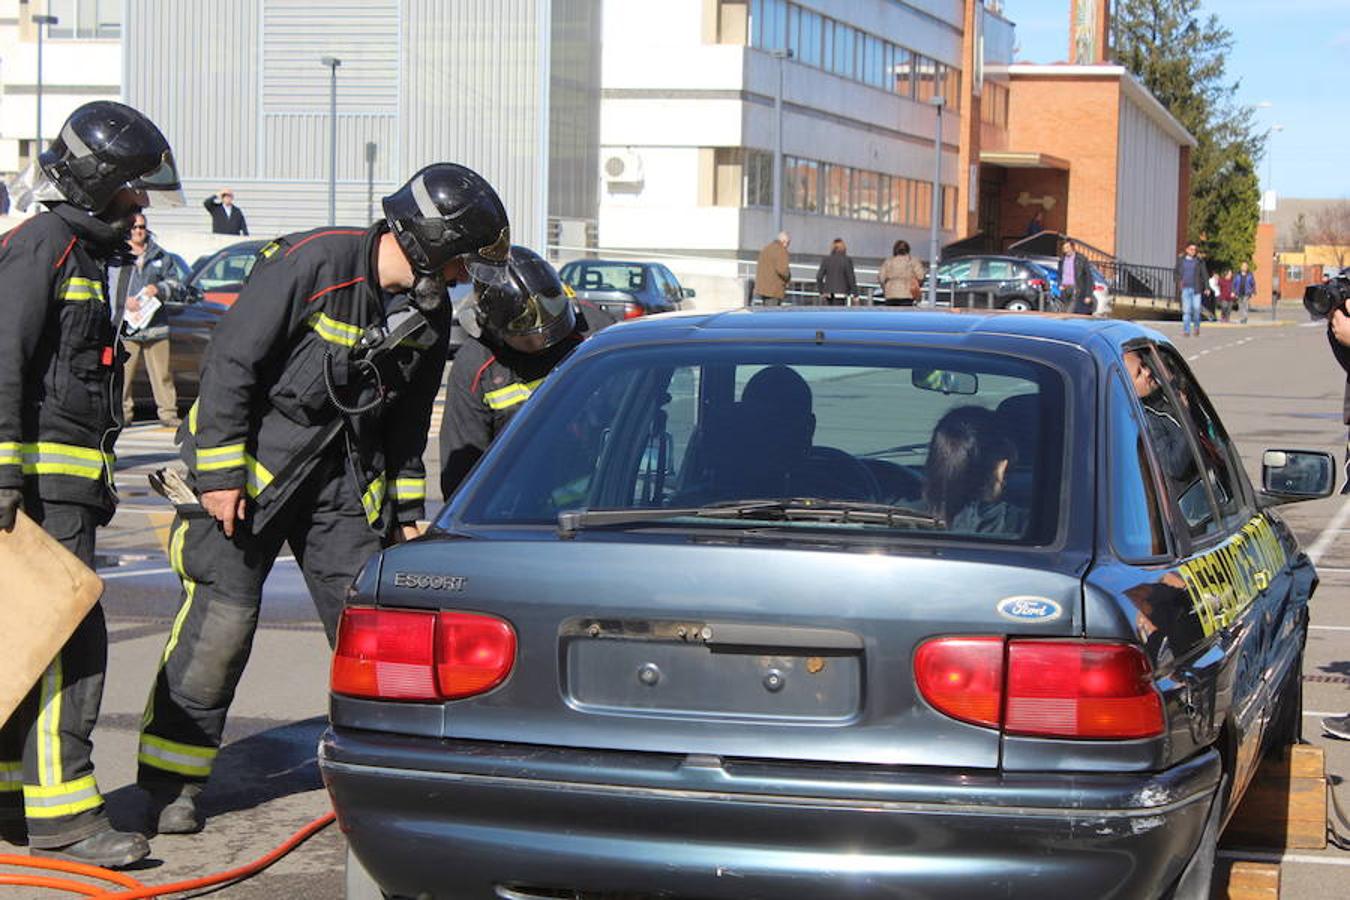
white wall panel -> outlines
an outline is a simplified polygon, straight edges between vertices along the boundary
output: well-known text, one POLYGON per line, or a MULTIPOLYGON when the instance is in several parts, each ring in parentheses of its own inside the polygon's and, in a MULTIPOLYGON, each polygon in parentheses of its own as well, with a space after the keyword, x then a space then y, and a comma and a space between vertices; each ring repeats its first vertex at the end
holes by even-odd
POLYGON ((1180 150, 1176 140, 1160 128, 1139 106, 1122 95, 1119 128, 1116 255, 1125 261, 1169 267, 1175 260, 1177 237, 1175 230, 1178 212, 1180 150))
POLYGON ((263 0, 262 96, 264 112, 327 109, 330 101, 330 70, 319 61, 324 56, 337 57, 342 63, 337 69, 339 111, 390 112, 397 106, 399 87, 399 0, 328 0, 320 5, 309 0, 263 0))

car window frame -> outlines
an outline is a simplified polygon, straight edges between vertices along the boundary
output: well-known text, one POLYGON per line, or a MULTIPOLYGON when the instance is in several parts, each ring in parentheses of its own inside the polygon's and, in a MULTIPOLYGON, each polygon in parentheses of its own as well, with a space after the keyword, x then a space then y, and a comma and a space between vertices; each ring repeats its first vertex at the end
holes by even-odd
MULTIPOLYGON (((1172 521, 1178 559, 1186 559, 1220 543, 1231 535, 1228 520, 1222 515, 1207 476, 1201 476, 1199 480, 1203 487, 1215 528, 1208 534, 1193 535, 1179 504, 1180 497, 1174 496, 1166 477, 1161 477, 1161 484, 1166 501, 1167 513, 1172 521)), ((1197 472, 1207 472, 1189 416, 1182 416, 1180 425, 1197 472)), ((1144 349, 1150 356, 1161 371, 1161 358, 1157 352, 1157 342, 1146 337, 1122 345, 1120 365, 1124 367, 1123 353, 1144 349)), ((1180 399, 1169 381, 1165 380, 1158 385, 1167 396, 1170 404, 1177 409, 1183 409, 1180 399)), ((1156 449, 1149 440, 1148 447, 1153 464, 1162 475, 1163 469, 1157 457, 1156 449)), ((1141 419, 1144 414, 1141 400, 1136 396, 1134 405, 1141 419)))

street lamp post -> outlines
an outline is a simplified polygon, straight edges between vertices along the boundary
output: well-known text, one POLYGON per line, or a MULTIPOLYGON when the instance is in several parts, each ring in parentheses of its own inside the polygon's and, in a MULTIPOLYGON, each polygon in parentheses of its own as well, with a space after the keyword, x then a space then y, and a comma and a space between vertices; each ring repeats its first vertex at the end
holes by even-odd
POLYGON ((773 187, 772 192, 775 233, 781 233, 783 229, 783 199, 782 194, 783 170, 783 112, 784 66, 785 60, 793 58, 793 51, 789 49, 776 49, 770 51, 770 55, 777 60, 777 87, 775 97, 775 148, 773 164, 773 187))
POLYGON ((58 24, 60 20, 55 16, 38 14, 30 18, 37 27, 37 44, 36 95, 36 139, 33 152, 34 160, 41 151, 43 143, 42 130, 43 40, 43 27, 58 24))
POLYGON ((1273 136, 1283 131, 1285 126, 1281 124, 1274 124, 1267 129, 1266 134, 1266 183, 1266 190, 1262 198, 1263 221, 1270 221, 1266 214, 1273 216, 1274 208, 1266 203, 1268 196, 1273 199, 1274 190, 1272 178, 1273 162, 1273 136))
POLYGON ((936 128, 934 144, 935 151, 930 234, 930 267, 928 293, 928 307, 936 307, 937 299, 937 271, 939 259, 939 230, 941 222, 941 178, 942 164, 941 160, 943 129, 943 111, 945 104, 945 98, 939 95, 932 98, 929 102, 936 110, 936 128))
POLYGON ((321 64, 330 69, 330 161, 328 211, 328 219, 330 227, 336 224, 336 180, 337 158, 337 93, 336 70, 341 64, 341 59, 331 56, 325 56, 320 59, 321 64))

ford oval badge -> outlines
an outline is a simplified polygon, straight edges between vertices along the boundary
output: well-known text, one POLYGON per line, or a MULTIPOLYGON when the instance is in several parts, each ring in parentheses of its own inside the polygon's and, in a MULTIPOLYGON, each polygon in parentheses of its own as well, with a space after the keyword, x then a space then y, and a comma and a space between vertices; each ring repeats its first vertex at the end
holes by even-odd
POLYGON ((1002 599, 996 606, 997 613, 1007 620, 1029 623, 1056 621, 1062 614, 1062 607, 1056 602, 1047 598, 1032 596, 1013 596, 1002 599))

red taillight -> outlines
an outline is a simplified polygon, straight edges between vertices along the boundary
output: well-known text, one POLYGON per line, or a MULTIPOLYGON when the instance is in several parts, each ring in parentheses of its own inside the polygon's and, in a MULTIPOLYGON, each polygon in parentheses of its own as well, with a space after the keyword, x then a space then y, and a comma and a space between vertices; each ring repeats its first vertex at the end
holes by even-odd
POLYGON ((501 683, 510 672, 515 660, 516 644, 515 633, 507 622, 493 617, 470 613, 442 612, 437 617, 437 683, 442 697, 450 700, 483 693, 501 683))
POLYGON ((515 661, 515 635, 509 624, 495 617, 474 613, 397 610, 353 607, 343 611, 331 673, 331 690, 337 694, 389 700, 428 700, 457 699, 484 692, 504 681, 515 661))
POLYGON ((630 302, 625 304, 623 318, 626 320, 640 317, 644 315, 644 311, 640 304, 630 302))
POLYGON ((964 721, 996 727, 1000 724, 1004 652, 1003 639, 998 637, 952 637, 933 640, 921 645, 915 655, 915 674, 920 693, 940 712, 964 721))
POLYGON ((1013 641, 1009 642, 1005 732, 1012 734, 1079 738, 1120 739, 1152 737, 1162 733, 1165 725, 1160 697, 1151 679, 1148 661, 1137 647, 1119 644, 1095 644, 1072 641, 1013 641))
POLYGON ((1046 288, 1046 282, 1041 279, 1031 279, 1028 284, 1036 289, 1043 290, 1046 288))
POLYGON ((1147 659, 1139 648, 1128 645, 1046 640, 1009 640, 1005 657, 1003 637, 962 636, 932 639, 919 647, 915 655, 915 679, 921 695, 940 713, 965 721, 997 728, 1014 735, 1087 739, 1131 739, 1158 736, 1165 728, 1161 698, 1152 681, 1147 659))

